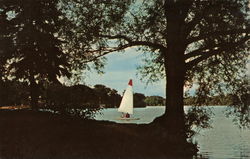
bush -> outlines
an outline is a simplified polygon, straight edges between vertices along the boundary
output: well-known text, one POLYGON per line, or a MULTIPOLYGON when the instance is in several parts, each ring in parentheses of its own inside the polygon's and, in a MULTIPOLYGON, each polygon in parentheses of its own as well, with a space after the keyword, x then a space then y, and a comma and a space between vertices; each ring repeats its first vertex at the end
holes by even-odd
POLYGON ((56 112, 65 115, 69 115, 77 117, 86 118, 93 118, 96 112, 100 110, 96 97, 92 89, 86 86, 82 85, 69 86, 65 86, 58 84, 50 84, 45 90, 43 95, 45 100, 44 107, 54 112, 56 112))

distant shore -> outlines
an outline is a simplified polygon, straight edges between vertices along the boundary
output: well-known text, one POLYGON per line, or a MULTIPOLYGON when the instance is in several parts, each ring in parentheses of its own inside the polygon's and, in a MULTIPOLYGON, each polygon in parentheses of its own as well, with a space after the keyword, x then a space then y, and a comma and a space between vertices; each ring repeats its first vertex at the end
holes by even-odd
MULTIPOLYGON (((0 106, 0 110, 18 110, 24 109, 28 109, 32 108, 28 105, 18 105, 14 106, 0 106)), ((212 107, 216 106, 217 108, 217 106, 222 107, 220 106, 224 107, 229 105, 203 105, 201 106, 196 106, 199 107, 205 107, 203 106, 208 107, 212 107)), ((150 107, 148 108, 153 107, 165 107, 165 105, 158 105, 154 106, 150 105, 151 106, 139 107, 134 107, 137 108, 145 108, 150 107)), ((111 108, 118 109, 118 107, 101 107, 105 109, 111 108)), ((190 107, 195 105, 184 105, 184 107, 190 107)))

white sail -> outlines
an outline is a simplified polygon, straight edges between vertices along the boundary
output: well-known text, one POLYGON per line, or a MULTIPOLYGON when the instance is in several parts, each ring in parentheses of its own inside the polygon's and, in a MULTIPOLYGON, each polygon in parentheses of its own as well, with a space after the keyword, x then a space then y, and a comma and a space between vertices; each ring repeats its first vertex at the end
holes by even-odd
POLYGON ((126 113, 133 114, 133 93, 132 84, 132 80, 130 80, 127 88, 124 94, 120 105, 118 109, 119 113, 120 112, 126 113))

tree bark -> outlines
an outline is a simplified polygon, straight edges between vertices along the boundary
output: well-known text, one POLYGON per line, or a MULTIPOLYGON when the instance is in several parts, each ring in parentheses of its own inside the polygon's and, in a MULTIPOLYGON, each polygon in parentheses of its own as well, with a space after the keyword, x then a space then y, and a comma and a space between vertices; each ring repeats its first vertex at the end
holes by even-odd
POLYGON ((38 86, 35 80, 33 75, 32 74, 29 78, 30 84, 30 96, 31 98, 30 103, 31 107, 33 110, 37 110, 38 108, 38 97, 39 95, 38 90, 38 86))
POLYGON ((166 100, 165 121, 170 134, 179 134, 184 137, 185 137, 185 130, 184 111, 183 96, 184 78, 185 74, 184 69, 185 65, 183 60, 179 60, 183 58, 183 57, 180 50, 176 47, 175 46, 170 44, 168 50, 168 55, 170 56, 166 56, 165 61, 165 66, 167 78, 166 89, 166 100))
POLYGON ((165 114, 161 117, 160 121, 164 126, 167 130, 169 135, 173 136, 182 142, 186 142, 185 121, 184 111, 183 94, 185 74, 185 59, 184 61, 185 44, 183 36, 184 19, 181 10, 177 6, 174 1, 168 0, 170 1, 166 1, 166 13, 165 13, 167 20, 167 38, 166 36, 167 44, 167 51, 163 53, 164 55, 164 62, 166 77, 167 78, 166 85, 166 107, 165 114))

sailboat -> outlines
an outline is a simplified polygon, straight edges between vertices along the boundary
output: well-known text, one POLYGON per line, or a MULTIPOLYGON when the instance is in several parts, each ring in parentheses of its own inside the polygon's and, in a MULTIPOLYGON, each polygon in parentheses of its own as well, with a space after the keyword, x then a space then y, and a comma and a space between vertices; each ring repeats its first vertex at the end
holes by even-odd
POLYGON ((131 116, 133 113, 133 84, 132 79, 130 79, 128 85, 127 89, 126 89, 124 94, 122 100, 118 109, 118 112, 122 112, 122 117, 118 119, 123 120, 139 120, 139 118, 132 118, 131 116))

